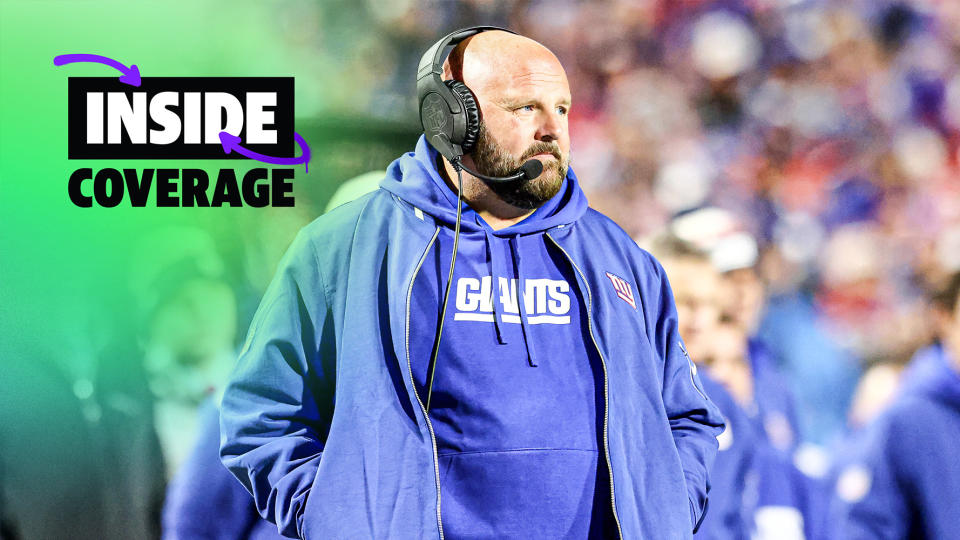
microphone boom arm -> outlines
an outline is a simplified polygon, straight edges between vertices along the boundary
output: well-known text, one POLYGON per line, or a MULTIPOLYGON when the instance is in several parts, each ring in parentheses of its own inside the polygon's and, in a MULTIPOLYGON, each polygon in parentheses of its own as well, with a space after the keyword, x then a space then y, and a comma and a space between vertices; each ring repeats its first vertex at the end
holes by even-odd
POLYGON ((538 160, 534 159, 530 159, 524 162, 517 172, 509 176, 503 177, 492 177, 481 174, 465 166, 462 162, 462 157, 457 157, 452 163, 455 168, 461 168, 470 174, 487 182, 501 183, 522 180, 531 180, 536 178, 542 173, 543 167, 542 163, 538 160))

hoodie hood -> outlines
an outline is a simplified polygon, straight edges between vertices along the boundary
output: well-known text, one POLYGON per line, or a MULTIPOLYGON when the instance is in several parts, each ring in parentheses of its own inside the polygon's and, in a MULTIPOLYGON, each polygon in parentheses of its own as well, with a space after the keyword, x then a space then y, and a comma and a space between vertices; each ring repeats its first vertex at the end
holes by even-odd
MULTIPOLYGON (((381 187, 431 216, 439 222, 453 228, 456 221, 456 195, 447 185, 437 170, 437 152, 421 135, 414 152, 408 152, 391 163, 384 178, 380 183, 381 187)), ((558 193, 521 221, 508 227, 495 231, 486 227, 489 233, 498 236, 508 236, 534 233, 574 222, 584 214, 588 206, 586 198, 579 185, 572 168, 568 168, 567 174, 558 193)), ((479 215, 465 203, 462 211, 461 232, 479 232, 485 228, 479 215)))
POLYGON ((953 367, 954 363, 946 349, 939 344, 935 344, 919 351, 909 365, 904 374, 901 389, 901 395, 905 397, 914 396, 922 396, 935 401, 943 403, 955 409, 960 410, 960 373, 953 367))

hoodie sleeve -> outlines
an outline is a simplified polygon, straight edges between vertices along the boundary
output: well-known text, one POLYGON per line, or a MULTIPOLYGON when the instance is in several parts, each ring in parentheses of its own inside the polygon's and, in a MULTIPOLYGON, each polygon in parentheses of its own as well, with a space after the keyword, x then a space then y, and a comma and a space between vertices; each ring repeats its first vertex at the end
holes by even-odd
POLYGON ((333 411, 335 349, 331 317, 323 281, 312 243, 303 230, 285 254, 254 318, 222 402, 220 455, 223 462, 253 496, 257 510, 286 536, 297 537, 302 527, 303 510, 319 465, 333 411))
POLYGON ((709 484, 709 473, 718 449, 717 436, 721 434, 725 426, 722 415, 713 402, 706 396, 699 379, 696 366, 689 357, 678 331, 677 314, 673 295, 665 273, 659 263, 655 263, 661 279, 659 306, 656 322, 654 344, 664 363, 662 398, 685 476, 693 531, 697 530, 706 512, 709 484))

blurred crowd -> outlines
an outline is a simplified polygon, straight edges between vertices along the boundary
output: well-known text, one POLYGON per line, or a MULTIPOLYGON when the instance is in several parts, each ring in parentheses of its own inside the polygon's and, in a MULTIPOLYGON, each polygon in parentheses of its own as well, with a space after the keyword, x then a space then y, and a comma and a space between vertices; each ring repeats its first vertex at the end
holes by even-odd
MULTIPOLYGON (((729 227, 754 238, 767 309, 757 331, 782 344, 788 358, 777 359, 798 396, 801 438, 819 445, 833 444, 845 429, 844 415, 860 372, 877 363, 901 365, 934 337, 925 297, 960 267, 960 184, 956 183, 960 114, 960 3, 943 0, 885 1, 859 0, 653 0, 600 2, 508 0, 370 2, 356 7, 354 25, 375 28, 353 54, 340 57, 339 68, 359 81, 346 99, 331 105, 360 114, 415 123, 416 104, 411 77, 422 50, 451 28, 483 23, 503 25, 536 39, 555 51, 567 70, 575 103, 570 112, 573 165, 592 205, 611 217, 644 245, 677 217, 708 205, 732 214, 724 225, 703 220, 702 227, 729 227), (799 319, 810 328, 795 330, 799 319)), ((335 5, 294 4, 289 11, 322 20, 340 9, 335 5)), ((687 235, 718 235, 724 231, 691 230, 687 235)), ((313 35, 317 43, 328 44, 333 36, 313 35)))
MULTIPOLYGON (((402 103, 389 114, 412 116, 414 106, 408 73, 423 47, 399 47, 400 42, 428 43, 448 28, 481 20, 499 22, 541 41, 557 53, 567 69, 574 97, 571 119, 573 163, 591 202, 639 239, 662 230, 677 215, 709 204, 731 211, 738 226, 757 239, 762 259, 761 270, 772 297, 803 290, 816 305, 830 338, 863 362, 903 361, 932 335, 923 315, 923 292, 960 266, 960 198, 956 197, 957 129, 960 125, 960 72, 956 61, 960 35, 960 5, 945 1, 902 2, 770 0, 738 1, 648 1, 618 2, 465 2, 455 11, 443 2, 402 2, 383 13, 368 4, 396 51, 372 87, 367 113, 378 114, 377 103, 402 103)), ((830 433, 816 434, 824 442, 830 433)))
MULTIPOLYGON (((406 122, 416 132, 414 72, 422 50, 452 28, 477 24, 505 25, 553 49, 567 70, 574 97, 570 117, 573 165, 592 206, 608 215, 663 261, 674 288, 684 340, 730 424, 717 465, 744 473, 717 478, 704 538, 840 538, 833 528, 880 481, 869 457, 890 436, 903 396, 916 390, 943 353, 957 292, 953 277, 960 269, 960 183, 956 182, 960 136, 960 3, 949 0, 880 1, 860 0, 550 0, 287 2, 277 9, 291 53, 316 67, 316 96, 297 107, 307 117, 330 110, 384 122, 406 122)), ((295 209, 265 210, 237 222, 158 232, 131 256, 129 296, 96 312, 59 314, 79 331, 75 336, 56 335, 57 348, 12 336, 9 347, 37 360, 1 380, 3 410, 42 422, 79 425, 52 439, 26 425, 2 433, 0 538, 146 538, 160 536, 162 520, 168 538, 270 538, 238 483, 219 465, 216 403, 250 319, 282 253, 298 229, 321 213, 327 201, 305 193, 295 209), (21 390, 36 378, 48 392, 40 399, 21 390), (210 515, 205 523, 177 521, 197 511, 210 515), (90 463, 69 461, 79 446, 90 463), (59 462, 53 471, 30 463, 59 462), (62 360, 65 349, 84 362, 62 360), (64 519, 67 507, 82 517, 64 519)))
MULTIPOLYGON (((703 258, 696 273, 667 269, 676 286, 703 295, 681 320, 694 360, 713 363, 709 370, 778 451, 786 451, 792 466, 812 481, 810 511, 827 516, 830 497, 855 500, 873 479, 860 468, 857 440, 890 420, 883 413, 909 389, 924 357, 942 355, 943 317, 954 300, 936 303, 960 267, 960 146, 960 4, 947 0, 825 0, 469 1, 456 4, 410 0, 383 11, 368 1, 374 22, 388 39, 382 49, 389 59, 371 65, 368 114, 405 118, 415 110, 407 76, 423 48, 450 28, 480 23, 501 24, 545 43, 565 65, 574 95, 570 121, 573 165, 592 205, 611 217, 645 247, 666 258, 703 258), (708 267, 721 277, 709 278, 708 267)), ((840 533, 810 529, 805 534, 835 537, 840 533)), ((917 459, 932 461, 936 452, 917 459)))

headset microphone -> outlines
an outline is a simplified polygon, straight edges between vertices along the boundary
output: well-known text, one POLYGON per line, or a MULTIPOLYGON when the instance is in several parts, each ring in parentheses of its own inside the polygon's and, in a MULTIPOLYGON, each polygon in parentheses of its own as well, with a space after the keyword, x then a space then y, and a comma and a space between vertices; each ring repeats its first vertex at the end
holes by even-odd
POLYGON ((524 162, 522 166, 513 175, 502 177, 492 177, 481 174, 467 167, 462 163, 462 159, 458 157, 451 163, 456 167, 461 168, 472 175, 486 182, 499 183, 506 183, 521 180, 531 180, 536 178, 543 172, 543 163, 535 159, 530 159, 524 162))

